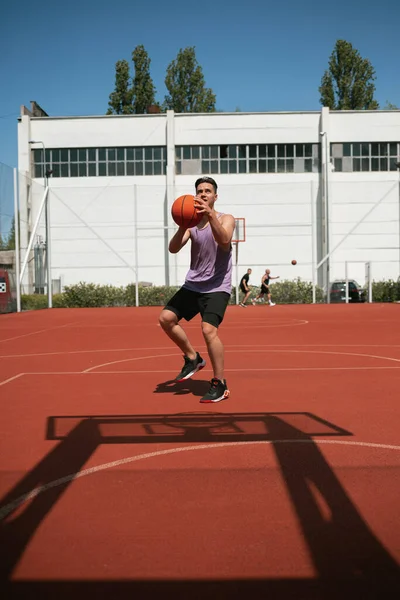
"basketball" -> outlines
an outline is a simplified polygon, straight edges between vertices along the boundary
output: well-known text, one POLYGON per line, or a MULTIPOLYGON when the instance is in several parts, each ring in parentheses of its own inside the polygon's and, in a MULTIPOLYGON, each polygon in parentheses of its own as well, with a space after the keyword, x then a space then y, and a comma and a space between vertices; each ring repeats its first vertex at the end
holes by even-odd
POLYGON ((194 203, 194 195, 187 194, 179 197, 175 200, 171 208, 171 214, 176 224, 187 229, 195 226, 199 224, 203 217, 202 213, 199 214, 196 209, 194 203))
POLYGON ((291 262, 292 265, 296 265, 297 263, 297 261, 293 259, 291 262))

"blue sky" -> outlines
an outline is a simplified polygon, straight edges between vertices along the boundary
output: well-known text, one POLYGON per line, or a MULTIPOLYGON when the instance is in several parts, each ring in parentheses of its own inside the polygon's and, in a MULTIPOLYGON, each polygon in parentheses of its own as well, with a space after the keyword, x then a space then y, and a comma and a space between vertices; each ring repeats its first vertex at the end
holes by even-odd
POLYGON ((162 101, 166 92, 164 82, 166 68, 182 47, 195 46, 197 59, 203 70, 207 86, 212 88, 217 97, 217 109, 225 111, 319 110, 318 86, 336 40, 340 38, 350 41, 360 52, 362 56, 370 59, 377 72, 377 98, 382 107, 388 100, 400 106, 398 11, 394 0, 382 0, 378 3, 365 0, 337 0, 333 3, 310 0, 280 2, 265 0, 248 0, 244 2, 220 0, 204 0, 200 3, 167 3, 156 0, 145 2, 122 0, 113 3, 100 0, 71 0, 66 3, 44 0, 40 2, 6 0, 3 6, 0 28, 0 81, 3 92, 0 98, 0 162, 17 167, 17 119, 20 105, 35 100, 51 115, 76 115, 105 114, 108 104, 108 98, 114 87, 115 63, 121 59, 131 60, 132 49, 143 43, 151 59, 151 74, 157 90, 157 99, 162 101))

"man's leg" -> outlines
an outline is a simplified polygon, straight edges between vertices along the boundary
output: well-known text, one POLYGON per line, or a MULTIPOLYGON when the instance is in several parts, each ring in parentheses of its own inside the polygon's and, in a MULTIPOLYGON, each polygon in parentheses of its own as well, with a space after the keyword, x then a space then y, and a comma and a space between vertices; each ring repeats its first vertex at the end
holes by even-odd
POLYGON ((159 319, 161 326, 170 339, 180 348, 184 355, 184 364, 179 374, 176 376, 175 381, 180 382, 184 381, 190 378, 197 372, 205 367, 206 362, 199 353, 195 351, 182 327, 179 324, 177 315, 172 311, 167 308, 165 308, 162 312, 159 319))
POLYGON ((224 347, 218 335, 218 328, 222 322, 230 298, 230 294, 223 292, 218 292, 204 295, 201 301, 202 329, 203 336, 206 343, 208 352, 213 368, 213 376, 210 389, 200 400, 201 403, 214 403, 228 398, 230 394, 224 375, 224 347))
POLYGON ((244 297, 243 298, 241 302, 239 302, 239 305, 243 307, 244 307, 247 299, 249 295, 250 291, 247 291, 243 288, 241 288, 241 291, 244 297))
POLYGON ((180 349, 189 359, 194 360, 196 357, 196 352, 190 342, 184 330, 180 325, 176 314, 168 309, 164 309, 160 314, 159 321, 161 327, 168 336, 180 349))
POLYGON ((227 399, 230 395, 224 375, 224 347, 218 335, 218 328, 210 323, 202 321, 202 330, 203 334, 211 361, 213 369, 213 377, 211 381, 211 386, 208 392, 200 399, 200 403, 215 403, 227 399))
POLYGON ((207 347, 208 354, 209 354, 213 369, 214 377, 222 381, 224 380, 224 347, 218 335, 218 328, 206 322, 202 322, 202 331, 207 347))

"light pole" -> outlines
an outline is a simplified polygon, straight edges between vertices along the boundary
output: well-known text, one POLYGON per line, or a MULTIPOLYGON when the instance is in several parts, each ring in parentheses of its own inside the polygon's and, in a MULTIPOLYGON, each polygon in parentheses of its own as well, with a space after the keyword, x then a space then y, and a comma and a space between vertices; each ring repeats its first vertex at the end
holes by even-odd
MULTIPOLYGON (((47 288, 48 304, 48 308, 52 308, 52 297, 51 252, 51 243, 50 220, 50 214, 49 199, 47 194, 45 209, 45 217, 46 239, 46 248, 47 270, 47 288)), ((43 141, 29 140, 29 144, 38 144, 42 145, 43 151, 43 173, 44 177, 45 189, 49 187, 48 178, 50 174, 51 176, 51 171, 47 169, 46 162, 46 149, 43 141)))
POLYGON ((323 258, 325 263, 325 279, 327 295, 327 303, 330 304, 330 246, 329 242, 330 236, 329 209, 329 168, 328 145, 327 131, 321 131, 320 134, 321 140, 321 144, 323 185, 323 199, 324 203, 323 207, 324 233, 325 243, 323 249, 323 258))
POLYGON ((399 178, 398 187, 399 205, 399 213, 398 217, 399 233, 399 274, 398 281, 400 281, 400 160, 394 164, 399 171, 399 178))

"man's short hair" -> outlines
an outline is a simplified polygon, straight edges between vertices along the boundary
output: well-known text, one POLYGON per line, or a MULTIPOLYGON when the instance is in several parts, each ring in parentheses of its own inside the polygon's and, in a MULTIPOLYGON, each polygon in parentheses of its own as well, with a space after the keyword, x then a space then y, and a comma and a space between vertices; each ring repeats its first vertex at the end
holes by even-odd
POLYGON ((202 183, 210 183, 212 184, 214 188, 214 192, 217 193, 217 189, 218 187, 216 182, 213 178, 206 176, 199 178, 195 183, 195 189, 197 190, 198 185, 199 185, 202 183))

